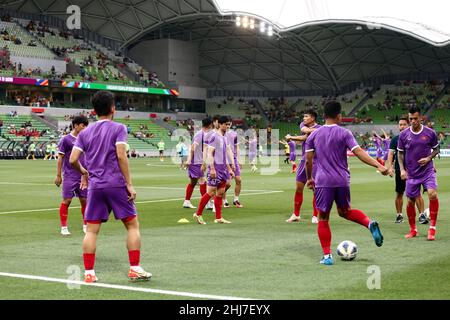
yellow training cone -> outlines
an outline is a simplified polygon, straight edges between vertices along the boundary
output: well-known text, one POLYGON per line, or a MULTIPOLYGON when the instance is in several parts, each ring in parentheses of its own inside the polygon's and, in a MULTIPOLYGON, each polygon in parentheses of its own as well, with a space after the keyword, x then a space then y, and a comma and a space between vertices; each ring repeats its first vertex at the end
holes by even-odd
POLYGON ((188 220, 184 218, 181 219, 177 222, 180 223, 189 223, 189 220, 188 220))

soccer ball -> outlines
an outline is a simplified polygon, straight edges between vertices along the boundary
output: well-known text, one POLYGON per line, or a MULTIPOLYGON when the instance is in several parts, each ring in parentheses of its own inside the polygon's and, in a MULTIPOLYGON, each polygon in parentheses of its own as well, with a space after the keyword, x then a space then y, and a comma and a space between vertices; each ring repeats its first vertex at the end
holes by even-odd
POLYGON ((424 212, 428 220, 430 219, 430 212, 429 208, 428 208, 424 210, 424 212))
POLYGON ((338 256, 340 256, 342 260, 346 260, 348 261, 353 260, 356 256, 358 252, 358 250, 357 245, 353 242, 349 240, 345 240, 340 243, 337 248, 337 252, 338 256))

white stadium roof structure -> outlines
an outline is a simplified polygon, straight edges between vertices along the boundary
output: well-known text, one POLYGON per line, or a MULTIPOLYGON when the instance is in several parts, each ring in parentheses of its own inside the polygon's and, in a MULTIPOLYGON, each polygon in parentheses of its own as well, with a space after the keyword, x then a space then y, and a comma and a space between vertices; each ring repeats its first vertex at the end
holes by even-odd
POLYGON ((128 49, 143 40, 167 38, 193 41, 198 44, 200 57, 200 76, 209 90, 239 90, 265 92, 312 92, 341 91, 348 86, 363 82, 367 84, 376 79, 416 75, 450 75, 450 0, 417 1, 413 0, 366 0, 280 0, 274 1, 254 0, 4 0, 0 4, 0 9, 64 19, 68 17, 66 10, 69 5, 79 5, 82 13, 82 28, 112 40, 121 48, 128 49), (264 32, 259 31, 260 22, 264 23, 264 32), (273 36, 267 34, 270 25, 273 29, 273 36), (254 29, 250 28, 250 20, 254 20, 254 29), (236 23, 236 17, 240 17, 240 27, 236 23))

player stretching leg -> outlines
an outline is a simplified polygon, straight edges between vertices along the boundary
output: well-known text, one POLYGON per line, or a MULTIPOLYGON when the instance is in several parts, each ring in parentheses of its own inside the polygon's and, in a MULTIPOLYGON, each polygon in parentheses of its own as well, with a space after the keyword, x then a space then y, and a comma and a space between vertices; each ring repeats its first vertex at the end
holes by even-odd
MULTIPOLYGON (((405 191, 406 185, 406 181, 401 179, 400 168, 398 161, 398 153, 397 148, 399 135, 394 136, 390 142, 388 158, 386 162, 386 166, 389 170, 389 174, 392 178, 395 170, 395 190, 396 192, 395 205, 397 213, 395 223, 401 223, 404 221, 403 214, 403 196, 405 191), (394 171, 392 164, 394 161, 395 158, 395 169, 394 171)), ((425 215, 424 210, 424 203, 423 199, 420 194, 416 199, 416 204, 419 211, 421 215, 425 215)), ((400 118, 398 124, 400 133, 401 132, 409 127, 409 122, 407 118, 400 118)), ((419 220, 420 222, 420 215, 419 220)))
POLYGON ((112 210, 116 219, 120 219, 127 230, 127 245, 130 267, 128 271, 129 281, 150 280, 152 275, 144 270, 140 265, 140 255, 141 239, 136 208, 134 204, 136 193, 132 184, 128 161, 126 153, 127 131, 125 125, 112 121, 115 113, 114 96, 110 91, 98 91, 93 98, 92 103, 99 120, 80 133, 78 137, 70 157, 70 163, 76 170, 82 174, 82 189, 89 187, 87 205, 85 216, 87 223, 87 232, 83 241, 83 257, 85 269, 85 282, 89 283, 98 281, 94 269, 97 237, 102 223, 107 221, 112 210), (86 169, 80 164, 79 160, 81 153, 85 154, 86 169))
MULTIPOLYGON (((60 212, 61 235, 66 236, 70 235, 67 224, 68 214, 68 210, 74 196, 78 197, 80 202, 83 219, 83 232, 86 233, 86 222, 84 217, 86 206, 87 191, 80 188, 81 174, 70 165, 69 161, 72 150, 78 135, 81 131, 87 127, 89 123, 87 118, 83 116, 76 116, 72 121, 72 129, 71 133, 63 137, 58 144, 58 151, 57 174, 55 181, 56 186, 59 187, 62 183, 62 201, 59 212, 60 212)), ((85 166, 84 156, 80 156, 80 163, 85 166)))
POLYGON ((436 223, 439 207, 439 203, 437 195, 437 182, 432 160, 440 151, 439 143, 437 135, 435 131, 421 124, 421 118, 420 109, 416 107, 412 107, 409 111, 409 119, 411 126, 407 129, 400 133, 398 141, 398 155, 401 174, 401 178, 406 181, 406 195, 408 199, 407 212, 410 227, 410 231, 404 238, 411 238, 418 235, 415 220, 416 213, 415 208, 416 199, 420 196, 420 189, 422 185, 427 191, 429 199, 430 221, 430 227, 428 231, 428 240, 435 240, 436 227, 436 223))
POLYGON ((346 219, 362 225, 370 230, 377 246, 381 246, 383 242, 383 237, 377 222, 368 218, 365 213, 360 210, 351 208, 350 199, 350 174, 347 161, 347 149, 349 149, 363 162, 378 169, 384 175, 388 175, 388 169, 369 156, 358 144, 350 131, 337 125, 342 119, 340 102, 328 101, 324 107, 325 125, 311 133, 306 142, 306 164, 307 186, 315 192, 317 207, 319 211, 318 235, 324 254, 320 264, 333 265, 331 250, 331 231, 329 225, 329 216, 333 203, 336 202, 337 210, 340 216, 346 219), (316 162, 317 167, 316 180, 313 179, 313 162, 316 162))
POLYGON ((194 135, 193 142, 191 146, 190 150, 186 164, 188 167, 188 174, 190 181, 187 185, 186 190, 185 200, 183 204, 183 208, 197 208, 191 204, 191 200, 192 194, 198 181, 201 195, 202 197, 206 192, 206 181, 204 177, 204 173, 203 158, 203 149, 205 141, 205 136, 211 129, 212 125, 212 121, 209 117, 202 120, 202 129, 194 135))
POLYGON ((229 178, 229 176, 234 174, 235 167, 234 169, 233 155, 231 151, 227 146, 227 140, 225 136, 229 124, 229 120, 227 116, 221 116, 218 121, 219 127, 218 131, 209 138, 207 152, 207 162, 208 166, 207 181, 208 186, 207 191, 202 197, 196 213, 193 216, 198 223, 203 225, 207 223, 202 218, 203 209, 214 195, 215 216, 216 215, 215 223, 231 223, 222 217, 222 197, 225 191, 226 183, 229 178))
MULTIPOLYGON (((303 121, 300 125, 300 130, 303 135, 299 136, 287 136, 286 139, 290 139, 298 142, 302 142, 302 157, 299 163, 296 176, 296 189, 294 199, 294 211, 291 216, 286 222, 290 223, 300 221, 300 211, 303 201, 303 192, 307 179, 306 180, 305 163, 305 142, 309 135, 315 130, 322 126, 316 123, 317 114, 314 110, 310 109, 305 112, 303 117, 303 121)), ((313 212, 312 223, 318 223, 318 211, 316 207, 314 194, 313 197, 313 212)), ((315 177, 316 169, 316 165, 313 168, 313 178, 315 177)))
MULTIPOLYGON (((226 134, 227 142, 228 146, 231 150, 233 154, 233 158, 235 167, 234 177, 235 183, 235 192, 233 200, 233 205, 238 208, 242 208, 244 206, 240 203, 239 198, 242 186, 241 170, 241 165, 238 160, 240 156, 240 150, 238 138, 236 131, 230 130, 231 124, 231 117, 229 117, 230 125, 226 134)), ((226 193, 231 186, 231 176, 227 183, 225 191, 223 196, 224 202, 224 207, 226 208, 230 206, 226 198, 226 193)))

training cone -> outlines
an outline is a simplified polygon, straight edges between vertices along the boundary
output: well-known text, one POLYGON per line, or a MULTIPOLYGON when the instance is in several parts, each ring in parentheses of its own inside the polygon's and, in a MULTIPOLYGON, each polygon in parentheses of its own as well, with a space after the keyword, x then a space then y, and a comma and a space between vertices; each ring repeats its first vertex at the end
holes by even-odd
POLYGON ((189 220, 188 220, 184 218, 183 218, 179 220, 178 219, 178 223, 189 223, 189 220))

